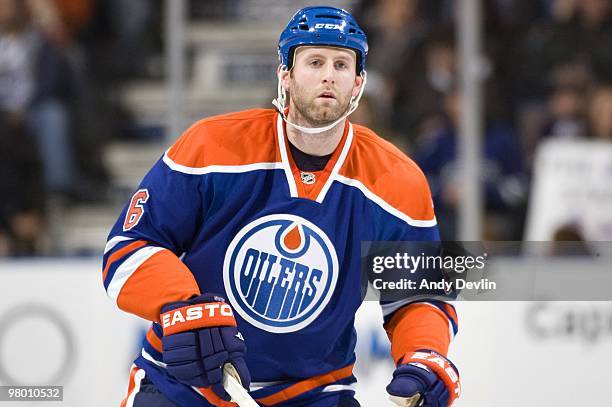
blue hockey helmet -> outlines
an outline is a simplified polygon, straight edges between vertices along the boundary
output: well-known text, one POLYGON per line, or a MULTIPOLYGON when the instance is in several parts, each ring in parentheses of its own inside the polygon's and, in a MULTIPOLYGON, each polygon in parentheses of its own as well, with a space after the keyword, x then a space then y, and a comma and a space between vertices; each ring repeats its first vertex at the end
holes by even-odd
POLYGON ((318 6, 316 7, 307 7, 300 10, 294 15, 280 35, 278 48, 280 64, 288 69, 292 67, 295 49, 299 46, 331 46, 351 49, 355 51, 357 58, 357 74, 365 73, 366 59, 368 49, 367 38, 364 32, 359 26, 353 16, 345 10, 333 7, 318 6))

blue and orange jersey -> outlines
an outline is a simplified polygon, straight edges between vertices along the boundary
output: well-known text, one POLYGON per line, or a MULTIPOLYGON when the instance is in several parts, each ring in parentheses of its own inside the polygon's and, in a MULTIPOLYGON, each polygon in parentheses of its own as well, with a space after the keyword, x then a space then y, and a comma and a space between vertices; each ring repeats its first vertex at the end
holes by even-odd
MULTIPOLYGON (((284 121, 275 110, 257 109, 207 118, 192 125, 149 171, 110 232, 104 255, 103 276, 105 289, 118 308, 153 322, 136 363, 170 399, 188 405, 195 391, 172 380, 164 371, 161 349, 160 309, 166 303, 186 299, 204 292, 222 295, 234 309, 238 326, 247 343, 247 364, 253 378, 252 395, 263 405, 282 405, 314 392, 349 388, 355 380, 352 373, 356 335, 353 325, 355 313, 362 302, 360 253, 362 241, 439 241, 438 231, 427 180, 416 164, 391 144, 364 127, 346 122, 342 139, 325 168, 304 178, 291 156, 284 121)), ((392 343, 392 354, 397 362, 405 352, 427 348, 445 354, 458 325, 454 308, 445 302, 422 299, 417 302, 402 301, 382 304, 386 328, 392 343)))

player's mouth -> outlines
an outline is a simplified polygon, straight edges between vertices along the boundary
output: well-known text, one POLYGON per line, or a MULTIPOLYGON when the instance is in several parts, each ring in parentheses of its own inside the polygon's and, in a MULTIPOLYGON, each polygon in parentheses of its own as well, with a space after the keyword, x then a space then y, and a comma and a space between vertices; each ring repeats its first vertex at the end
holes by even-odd
POLYGON ((331 92, 323 92, 318 96, 319 98, 330 99, 335 99, 335 97, 333 93, 331 92))

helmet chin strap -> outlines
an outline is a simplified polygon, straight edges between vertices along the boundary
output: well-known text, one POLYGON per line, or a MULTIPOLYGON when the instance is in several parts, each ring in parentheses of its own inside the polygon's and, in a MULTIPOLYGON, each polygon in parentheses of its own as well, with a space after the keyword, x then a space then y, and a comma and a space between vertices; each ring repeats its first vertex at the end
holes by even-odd
POLYGON ((272 103, 278 110, 285 122, 292 127, 306 134, 317 134, 325 132, 333 128, 356 110, 363 93, 366 84, 367 78, 365 70, 361 75, 363 82, 359 93, 356 97, 352 97, 349 107, 344 115, 332 123, 323 127, 306 127, 298 125, 289 121, 285 113, 286 107, 286 90, 282 87, 280 75, 278 76, 277 98, 272 101, 272 103))

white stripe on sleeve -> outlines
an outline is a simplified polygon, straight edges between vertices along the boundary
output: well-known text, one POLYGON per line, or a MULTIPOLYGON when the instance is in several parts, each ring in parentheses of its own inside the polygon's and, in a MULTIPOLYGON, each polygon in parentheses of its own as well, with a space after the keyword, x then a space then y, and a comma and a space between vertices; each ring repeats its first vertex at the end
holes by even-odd
POLYGON ((107 243, 104 250, 104 255, 108 252, 118 244, 121 242, 129 240, 133 240, 134 239, 129 237, 123 236, 116 236, 112 238, 107 242, 107 243))
POLYGON ((136 251, 127 258, 117 269, 107 289, 107 294, 117 306, 118 297, 122 288, 132 274, 146 261, 155 254, 166 249, 159 247, 146 246, 136 251))

